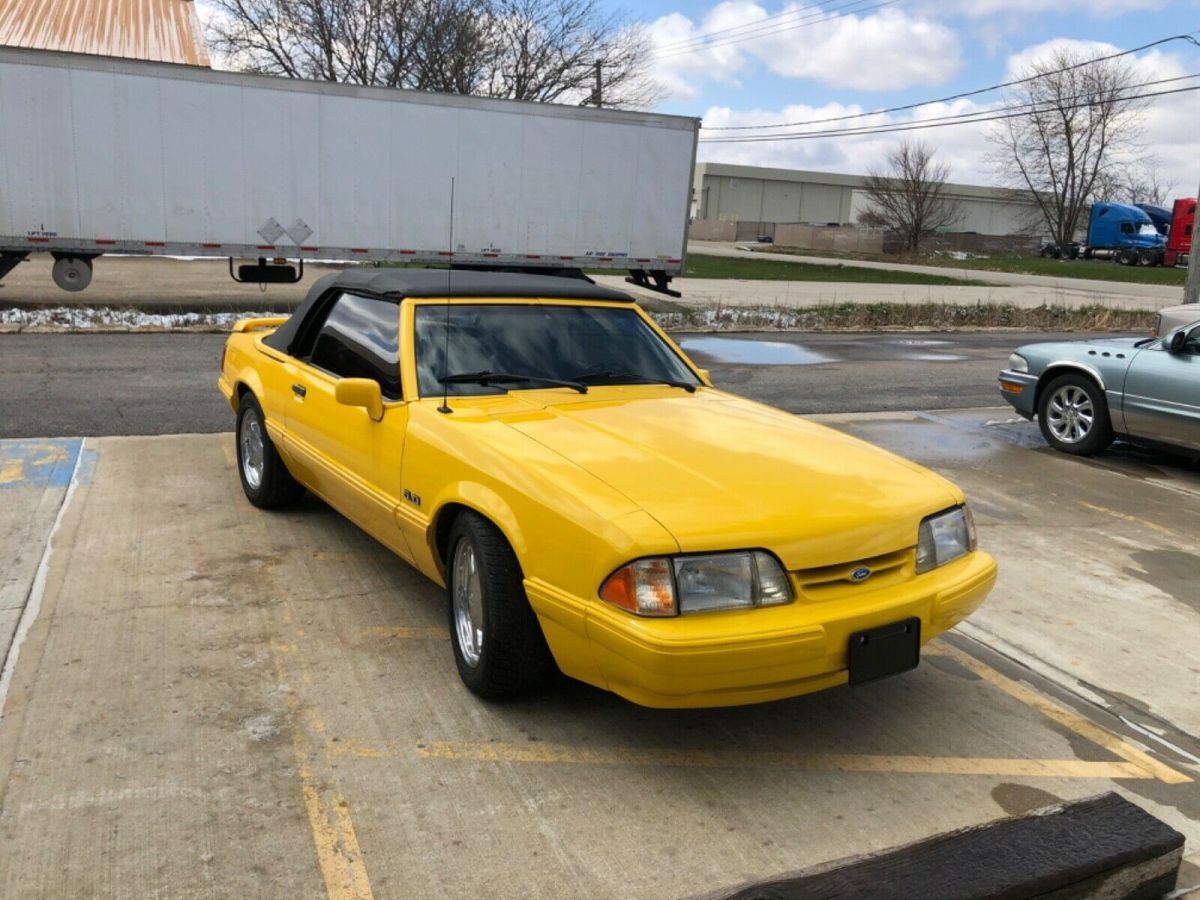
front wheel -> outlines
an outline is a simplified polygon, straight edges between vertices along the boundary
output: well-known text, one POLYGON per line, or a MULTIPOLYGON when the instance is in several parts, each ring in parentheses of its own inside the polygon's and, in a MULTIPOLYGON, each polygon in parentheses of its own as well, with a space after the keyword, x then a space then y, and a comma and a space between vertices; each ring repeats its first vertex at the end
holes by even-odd
POLYGON ((241 398, 237 420, 237 462, 241 484, 248 500, 258 508, 273 509, 289 505, 299 499, 305 490, 290 474, 266 431, 262 408, 252 393, 247 393, 241 398))
POLYGON ((1041 396, 1038 409, 1039 426, 1047 442, 1057 450, 1079 455, 1093 454, 1102 451, 1112 443, 1114 436, 1103 392, 1091 379, 1083 375, 1067 374, 1056 379, 1047 386, 1041 396))
POLYGON ((447 589, 449 596, 449 621, 454 658, 462 681, 474 693, 486 699, 498 699, 526 693, 542 685, 554 665, 539 624, 524 592, 522 574, 516 556, 501 532, 481 515, 465 511, 455 520, 448 543, 447 589))
POLYGON ((1152 250, 1141 250, 1138 255, 1137 264, 1142 267, 1151 267, 1157 265, 1159 260, 1157 252, 1152 250))

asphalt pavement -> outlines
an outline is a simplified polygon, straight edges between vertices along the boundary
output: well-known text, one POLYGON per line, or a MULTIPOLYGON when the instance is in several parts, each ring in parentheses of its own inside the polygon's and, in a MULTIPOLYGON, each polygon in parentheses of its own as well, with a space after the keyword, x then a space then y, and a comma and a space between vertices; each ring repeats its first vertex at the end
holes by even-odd
MULTIPOLYGON (((215 387, 225 335, 186 333, 133 333, 125 334, 0 334, 0 438, 224 432, 232 427, 232 415, 215 387)), ((976 333, 902 333, 817 334, 787 333, 720 335, 681 334, 676 336, 700 364, 709 367, 718 386, 800 414, 991 406, 1001 402, 995 378, 1015 346, 1039 340, 1076 339, 1086 336, 1000 332, 976 333)))

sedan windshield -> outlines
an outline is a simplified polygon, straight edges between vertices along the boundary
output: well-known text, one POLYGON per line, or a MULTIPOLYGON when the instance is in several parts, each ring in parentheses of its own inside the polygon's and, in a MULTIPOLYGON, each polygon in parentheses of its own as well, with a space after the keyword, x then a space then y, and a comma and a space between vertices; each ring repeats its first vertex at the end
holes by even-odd
POLYGON ((697 377, 632 308, 488 304, 468 305, 419 305, 415 312, 415 347, 419 391, 422 397, 440 396, 444 389, 452 396, 502 393, 510 389, 544 388, 546 381, 570 382, 579 385, 626 384, 669 384, 692 389, 699 384, 697 377))

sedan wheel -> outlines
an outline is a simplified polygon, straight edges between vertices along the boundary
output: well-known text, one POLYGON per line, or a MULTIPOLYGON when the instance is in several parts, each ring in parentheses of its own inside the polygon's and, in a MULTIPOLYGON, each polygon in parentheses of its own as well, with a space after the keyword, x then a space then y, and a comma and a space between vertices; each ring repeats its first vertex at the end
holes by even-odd
POLYGON ((1090 454, 1102 450, 1112 442, 1113 434, 1103 394, 1095 383, 1085 376, 1070 374, 1059 377, 1045 388, 1039 401, 1039 424, 1046 441, 1057 449, 1076 454, 1090 454))

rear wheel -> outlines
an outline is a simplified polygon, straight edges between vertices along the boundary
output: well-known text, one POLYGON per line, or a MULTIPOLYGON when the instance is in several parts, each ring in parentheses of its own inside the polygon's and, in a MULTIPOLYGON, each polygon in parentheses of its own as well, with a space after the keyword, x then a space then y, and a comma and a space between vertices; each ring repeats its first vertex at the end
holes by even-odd
POLYGON ((1130 249, 1123 249, 1117 252, 1116 259, 1120 265, 1127 266, 1134 265, 1137 260, 1137 256, 1136 252, 1130 249))
POLYGON ((265 509, 279 508, 293 503, 302 496, 304 489, 290 474, 266 431, 262 408, 252 393, 245 393, 240 401, 237 422, 237 461, 240 480, 247 499, 255 506, 265 509))
POLYGON ((1114 438, 1103 392, 1091 379, 1083 375, 1067 374, 1055 379, 1044 390, 1039 401, 1038 416, 1040 429, 1049 444, 1060 451, 1081 455, 1097 453, 1110 445, 1114 438))
POLYGON ((454 658, 462 681, 473 693, 490 700, 520 695, 543 685, 554 665, 539 624, 525 594, 521 569, 512 549, 498 528, 478 514, 464 511, 453 523, 447 547, 447 589, 449 596, 449 620, 454 658))
POLYGON ((1151 267, 1157 265, 1159 260, 1158 253, 1153 250, 1145 249, 1140 251, 1138 255, 1137 264, 1142 267, 1151 267))

